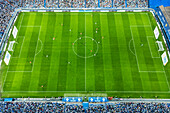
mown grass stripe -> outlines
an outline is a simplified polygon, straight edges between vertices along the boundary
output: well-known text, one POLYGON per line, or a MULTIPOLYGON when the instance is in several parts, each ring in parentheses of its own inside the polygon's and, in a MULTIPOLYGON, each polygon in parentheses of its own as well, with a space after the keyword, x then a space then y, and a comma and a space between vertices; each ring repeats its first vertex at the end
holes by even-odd
MULTIPOLYGON (((132 77, 134 89, 136 91, 140 89, 143 90, 142 87, 142 80, 140 76, 139 70, 138 69, 138 65, 136 59, 137 61, 136 56, 134 56, 130 51, 128 52, 131 70, 132 75, 131 75, 132 77)), ((127 20, 126 25, 129 27, 126 27, 125 33, 125 37, 128 38, 128 37, 131 38, 132 42, 131 43, 133 44, 128 46, 133 46, 133 47, 130 48, 133 49, 134 54, 135 53, 133 40, 132 36, 134 35, 132 34, 131 35, 131 27, 130 29, 131 24, 136 24, 136 22, 134 16, 135 15, 130 14, 128 15, 127 16, 123 18, 123 20, 127 20), (133 23, 130 22, 134 21, 133 22, 133 23)), ((137 55, 136 53, 135 55, 137 55)), ((132 32, 133 33, 133 30, 132 32)))
MULTIPOLYGON (((78 16, 78 37, 76 38, 80 38, 81 36, 81 40, 78 41, 77 46, 77 54, 80 55, 85 56, 85 14, 83 13, 79 13, 78 16)), ((77 56, 77 67, 76 82, 76 91, 84 91, 85 89, 85 59, 83 58, 81 58, 77 56)))
POLYGON ((38 90, 42 90, 45 91, 47 90, 48 80, 50 69, 50 67, 51 63, 50 65, 51 60, 52 50, 53 42, 52 44, 53 40, 51 39, 53 39, 55 20, 55 16, 49 15, 48 16, 47 28, 45 36, 45 41, 43 45, 44 45, 43 54, 41 64, 41 66, 39 78, 38 90), (48 56, 48 57, 45 56, 49 55, 48 56))
MULTIPOLYGON (((29 89, 29 91, 36 91, 40 89, 38 88, 40 88, 41 91, 43 89, 41 88, 40 87, 42 86, 39 86, 39 79, 41 67, 41 65, 43 57, 42 58, 43 54, 43 49, 40 53, 35 56, 35 59, 33 71, 31 77, 29 89)), ((46 36, 46 31, 48 27, 47 28, 48 20, 48 15, 43 15, 43 13, 41 13, 42 15, 42 20, 40 24, 38 25, 42 27, 40 27, 39 36, 39 40, 40 40, 42 41, 42 45, 44 45, 44 43, 46 36)), ((40 41, 38 42, 38 46, 42 46, 40 44, 40 41)), ((36 53, 38 50, 37 48, 37 50, 36 53)), ((43 47, 44 49, 44 46, 43 47)))
MULTIPOLYGON (((125 90, 134 90, 134 80, 132 76, 133 72, 133 70, 136 74, 138 71, 138 75, 139 77, 139 73, 137 67, 136 69, 137 65, 135 61, 135 58, 134 53, 133 55, 129 49, 133 49, 132 50, 135 54, 134 49, 133 47, 129 48, 129 46, 131 46, 129 42, 132 40, 130 28, 129 25, 130 27, 129 17, 128 19, 128 14, 124 14, 120 16, 123 17, 119 20, 122 20, 121 24, 122 22, 123 31, 121 31, 123 34, 122 40, 123 40, 125 44, 126 44, 124 48, 125 50, 125 51, 123 50, 121 51, 125 53, 122 53, 122 56, 126 54, 126 58, 122 58, 122 61, 125 60, 126 60, 126 63, 128 64, 124 65, 125 62, 122 62, 122 66, 124 67, 124 69, 122 68, 122 69, 124 72, 123 77, 124 75, 124 87, 127 89, 125 90), (127 82, 125 82, 125 81, 129 81, 127 82)), ((141 81, 137 82, 140 83, 141 83, 141 81)))
MULTIPOLYGON (((76 89, 76 76, 75 76, 77 73, 77 55, 75 55, 75 53, 73 51, 72 45, 77 38, 78 34, 78 13, 72 13, 74 14, 70 14, 70 30, 72 30, 68 32, 70 32, 69 42, 69 46, 68 50, 69 48, 68 55, 68 62, 69 62, 71 63, 68 63, 67 76, 68 80, 67 78, 66 86, 66 90, 69 91, 75 91, 76 89)), ((76 47, 73 48, 76 49, 76 47)))
POLYGON ((108 24, 108 20, 107 13, 100 13, 100 18, 101 28, 101 32, 102 46, 103 50, 102 48, 103 56, 103 66, 104 70, 105 82, 105 90, 108 91, 112 91, 113 89, 113 85, 110 84, 113 84, 113 78, 112 71, 113 71, 112 67, 112 63, 110 62, 112 58, 111 59, 111 54, 108 53, 112 50, 110 50, 109 33, 108 24))
MULTIPOLYGON (((85 28, 86 34, 86 56, 90 56, 88 55, 92 56, 90 55, 95 53, 93 52, 96 52, 95 48, 93 48, 93 42, 89 40, 92 40, 88 38, 93 38, 94 40, 93 29, 93 14, 91 13, 87 13, 85 14, 86 18, 85 16, 86 20, 86 26, 85 24, 86 28, 85 26, 86 30, 85 28), (89 49, 93 51, 91 53, 89 50, 89 49)), ((95 75, 93 69, 94 71, 94 61, 95 55, 94 57, 88 58, 86 60, 86 91, 95 91, 95 75)))
MULTIPOLYGON (((94 15, 93 13, 93 34, 94 38, 98 43, 98 47, 99 47, 97 55, 94 58, 94 66, 95 82, 95 90, 98 91, 102 91, 100 90, 104 91, 105 89, 105 83, 104 72, 103 68, 104 70, 103 63, 103 53, 102 51, 103 47, 102 49, 101 33, 101 28, 100 19, 100 15, 99 13, 95 13, 94 15), (97 28, 98 30, 95 29, 97 28), (96 32, 97 30, 97 34, 96 32)), ((96 51, 96 46, 97 45, 93 44, 93 47, 96 51)), ((93 43, 95 43, 94 41, 93 43)))
POLYGON ((51 91, 55 91, 57 90, 58 78, 59 65, 60 55, 60 51, 61 43, 63 26, 61 26, 61 23, 63 23, 63 15, 61 14, 56 14, 56 21, 55 25, 54 38, 55 38, 53 42, 51 62, 50 69, 50 76, 48 82, 48 90, 51 91))
POLYGON ((68 62, 68 44, 70 35, 69 31, 70 23, 70 14, 66 14, 66 16, 64 13, 63 18, 63 27, 62 38, 61 42, 60 57, 59 69, 58 74, 58 83, 57 90, 61 91, 65 91, 66 89, 67 76, 68 62))
MULTIPOLYGON (((57 40, 55 36, 56 32, 56 26, 57 28, 56 24, 57 20, 56 22, 56 15, 50 15, 50 13, 48 13, 48 17, 49 19, 47 20, 51 23, 47 24, 47 27, 48 25, 47 30, 50 30, 50 34, 46 34, 46 36, 48 35, 49 42, 48 43, 46 46, 48 46, 47 52, 48 50, 48 53, 42 54, 47 58, 45 59, 49 61, 48 64, 49 64, 48 67, 49 65, 48 70, 48 77, 46 77, 47 84, 46 87, 46 91, 51 91, 56 90, 56 85, 55 87, 54 83, 56 80, 57 79, 53 77, 55 73, 55 75, 57 75, 56 70, 54 67, 56 67, 53 65, 57 62, 53 59, 56 58, 58 58, 52 54, 56 53, 53 51, 56 51, 55 45, 55 41, 57 40), (49 51, 48 49, 50 49, 51 49, 49 53, 49 51), (49 84, 51 83, 54 85, 49 84), (53 70, 50 69, 53 68, 53 70), (53 81, 50 80, 53 79, 53 81), (56 39, 53 39, 54 38, 56 39), (52 46, 49 46, 50 45, 52 46)), ((43 88, 41 89, 44 89, 44 85, 43 88)))
MULTIPOLYGON (((129 28, 131 29, 133 41, 135 43, 133 43, 135 48, 134 48, 136 51, 136 62, 139 63, 141 64, 139 64, 137 64, 139 70, 138 71, 142 70, 141 69, 141 65, 142 61, 144 60, 143 55, 144 54, 138 54, 141 53, 139 45, 140 43, 140 41, 135 41, 138 40, 139 35, 137 29, 138 25, 137 27, 133 27, 129 28)), ((134 79, 135 83, 136 81, 135 88, 137 90, 139 90, 138 86, 137 88, 138 84, 138 81, 142 81, 142 83, 138 85, 143 88, 141 89, 145 91, 145 90, 149 91, 153 90, 151 89, 151 85, 149 79, 148 73, 140 73, 140 74, 137 80, 135 80, 136 75, 134 74, 133 73, 134 79)), ((129 19, 131 25, 134 25, 135 22, 135 25, 137 25, 136 18, 135 20, 135 16, 133 13, 133 15, 129 15, 129 19), (131 16, 131 19, 130 17, 131 16)), ((142 67, 143 65, 142 69, 147 66, 146 65, 146 64, 143 63, 142 67)))
MULTIPOLYGON (((139 36, 139 40, 140 40, 142 44, 144 44, 145 47, 143 49, 141 48, 143 52, 143 54, 148 54, 149 56, 149 57, 145 55, 144 56, 144 61, 142 61, 149 65, 146 66, 147 71, 151 71, 149 70, 155 71, 154 67, 153 60, 151 57, 151 56, 147 42, 147 38, 146 40, 147 36, 145 30, 145 28, 143 27, 139 27, 137 28, 138 30, 139 36)), ((155 73, 148 73, 149 79, 151 83, 152 90, 160 90, 160 86, 158 82, 157 74, 155 73), (155 82, 156 80, 156 84, 155 82)), ((136 14, 135 16, 136 20, 141 20, 140 23, 143 24, 143 22, 141 18, 141 15, 140 14, 136 14)), ((136 22, 139 24, 139 21, 136 22)))
POLYGON ((129 70, 130 64, 129 66, 128 51, 128 45, 126 45, 126 39, 124 33, 124 29, 127 29, 123 27, 123 23, 122 16, 124 15, 118 14, 115 16, 116 29, 117 33, 117 38, 118 44, 117 44, 119 48, 120 63, 120 67, 122 75, 122 83, 125 91, 131 90, 132 88, 131 80, 130 79, 129 75, 131 75, 131 71, 129 70))
POLYGON ((121 70, 120 59, 119 50, 118 43, 118 39, 116 39, 120 36, 117 36, 117 31, 116 26, 117 28, 115 21, 115 16, 117 16, 112 13, 108 13, 108 24, 110 43, 110 51, 111 49, 110 53, 112 58, 111 63, 112 61, 113 77, 113 81, 114 81, 112 85, 113 85, 113 90, 119 91, 120 90, 124 90, 124 88, 122 82, 123 82, 121 70))
MULTIPOLYGON (((29 69, 29 72, 32 68, 32 67, 29 63, 29 66, 27 61, 29 57, 30 58, 29 54, 30 50, 29 51, 30 47, 29 48, 31 41, 31 37, 28 42, 28 45, 25 47, 27 47, 27 51, 25 55, 24 54, 25 59, 20 58, 18 61, 19 61, 17 66, 17 70, 21 70, 26 71, 24 70, 28 71, 29 69), (25 61, 24 65, 20 65, 22 60, 24 63, 25 61), (28 67, 30 68, 27 68, 28 67)), ((20 90, 21 84, 22 86, 22 80, 24 72, 23 74, 23 72, 17 73, 16 71, 12 86, 14 88, 11 88, 15 91, 16 91, 20 90)), ((29 23, 34 23, 35 19, 35 16, 32 17, 34 21, 31 21, 31 16, 29 16, 29 23)), ((29 36, 32 37, 33 33, 32 35, 33 28, 30 28, 29 31, 27 27, 27 34, 30 30, 31 32, 29 36)), ((35 33, 37 32, 36 30, 35 33)))
MULTIPOLYGON (((32 30, 37 31, 35 32, 37 33, 32 35, 30 44, 28 54, 29 56, 27 57, 31 58, 32 57, 31 61, 34 61, 34 59, 36 56, 35 57, 36 51, 36 49, 38 45, 37 46, 37 42, 38 40, 40 27, 38 28, 34 27, 37 28, 32 30)), ((29 86, 31 81, 31 77, 32 73, 24 72, 23 74, 22 81, 20 89, 22 91, 27 91, 29 90, 29 86)), ((43 15, 37 14, 35 20, 34 25, 35 27, 38 23, 39 26, 42 21, 42 16, 43 15)), ((31 69, 32 71, 33 66, 32 64, 30 71, 31 69)), ((34 64, 35 66, 35 62, 33 62, 34 64)), ((26 67, 25 70, 26 71, 27 71, 26 67)))

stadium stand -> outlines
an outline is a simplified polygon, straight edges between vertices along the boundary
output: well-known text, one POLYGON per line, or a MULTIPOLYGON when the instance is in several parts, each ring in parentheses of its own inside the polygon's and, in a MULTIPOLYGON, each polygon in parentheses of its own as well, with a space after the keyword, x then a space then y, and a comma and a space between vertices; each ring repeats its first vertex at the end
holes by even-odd
POLYGON ((165 7, 162 5, 160 6, 159 7, 164 15, 170 27, 170 7, 165 7))
POLYGON ((113 7, 112 6, 112 0, 100 0, 100 7, 107 8, 113 7))
POLYGON ((78 104, 73 103, 69 104, 60 102, 26 102, 22 101, 24 102, 0 102, 0 112, 64 112, 68 113, 73 112, 83 112, 85 113, 90 112, 88 113, 97 112, 95 113, 104 112, 102 113, 111 112, 127 112, 125 113, 134 112, 145 112, 143 113, 149 112, 153 112, 162 113, 162 112, 166 113, 170 112, 170 103, 166 103, 150 102, 145 103, 143 102, 118 102, 102 103, 104 104, 98 103, 90 103, 89 107, 88 109, 84 109, 82 103, 78 103, 78 104))
POLYGON ((1 2, 0 5, 0 11, 1 9, 0 14, 0 29, 1 27, 0 31, 2 35, 4 33, 7 26, 9 22, 11 17, 12 17, 12 14, 14 10, 14 7, 9 4, 9 3, 5 1, 6 2, 1 2))

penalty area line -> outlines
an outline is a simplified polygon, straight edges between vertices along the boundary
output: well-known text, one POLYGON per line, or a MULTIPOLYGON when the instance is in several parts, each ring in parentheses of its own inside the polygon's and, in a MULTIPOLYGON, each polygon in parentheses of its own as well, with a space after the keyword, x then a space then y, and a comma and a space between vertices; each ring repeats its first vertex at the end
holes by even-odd
POLYGON ((133 40, 132 38, 129 42, 129 49, 131 53, 135 56, 137 55, 131 50, 130 45, 132 40, 133 40))
POLYGON ((130 29, 133 42, 135 52, 136 60, 138 68, 138 71, 140 71, 138 60, 137 55, 135 44, 133 36, 132 29, 130 25, 130 29))
POLYGON ((34 58, 33 64, 32 71, 33 72, 35 60, 36 55, 37 51, 38 44, 38 40, 41 40, 39 38, 41 31, 41 27, 40 25, 39 33, 37 41, 35 53, 34 58))

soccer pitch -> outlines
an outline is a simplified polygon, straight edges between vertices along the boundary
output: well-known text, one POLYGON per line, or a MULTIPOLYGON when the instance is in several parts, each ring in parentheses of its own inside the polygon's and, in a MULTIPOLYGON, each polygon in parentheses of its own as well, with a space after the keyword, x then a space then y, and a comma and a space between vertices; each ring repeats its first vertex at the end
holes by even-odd
MULTIPOLYGON (((170 78, 170 67, 168 63, 164 68, 161 58, 161 54, 164 52, 158 52, 158 48, 153 31, 157 25, 155 20, 151 13, 147 12, 136 13, 134 12, 123 13, 113 12, 105 12, 71 13, 67 12, 59 13, 38 13, 32 12, 30 13, 20 13, 15 25, 19 31, 16 39, 11 35, 9 39, 11 41, 15 40, 16 42, 13 47, 14 51, 10 52, 12 55, 10 61, 9 66, 2 66, 2 84, 1 88, 3 97, 46 97, 64 96, 64 94, 89 94, 94 93, 98 94, 103 93, 109 96, 128 97, 148 97, 153 98, 156 96, 163 98, 169 98, 170 88, 169 84, 170 78)), ((162 41, 162 36, 160 35, 158 40, 162 41)), ((165 44, 163 49, 166 49, 165 44)))

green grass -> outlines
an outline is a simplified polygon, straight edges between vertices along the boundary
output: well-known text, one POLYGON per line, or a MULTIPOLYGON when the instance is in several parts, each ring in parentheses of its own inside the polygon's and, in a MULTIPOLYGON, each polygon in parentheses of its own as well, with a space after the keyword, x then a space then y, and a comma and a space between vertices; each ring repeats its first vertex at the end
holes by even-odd
MULTIPOLYGON (((2 97, 49 97, 64 96, 64 94, 93 94, 91 93, 97 94, 104 93, 109 96, 128 97, 140 97, 153 98, 157 96, 161 98, 170 98, 169 94, 170 68, 169 64, 164 67, 160 56, 164 52, 158 52, 158 48, 156 44, 156 40, 154 36, 153 31, 156 26, 156 22, 152 14, 147 12, 137 13, 115 13, 111 12, 107 13, 90 13, 36 13, 33 12, 29 13, 20 13, 20 14, 15 24, 19 31, 16 39, 11 35, 9 40, 15 40, 17 43, 13 46, 14 52, 10 52, 12 55, 9 66, 3 64, 2 71, 2 97)), ((162 41, 162 36, 160 35, 158 39, 162 41)))

